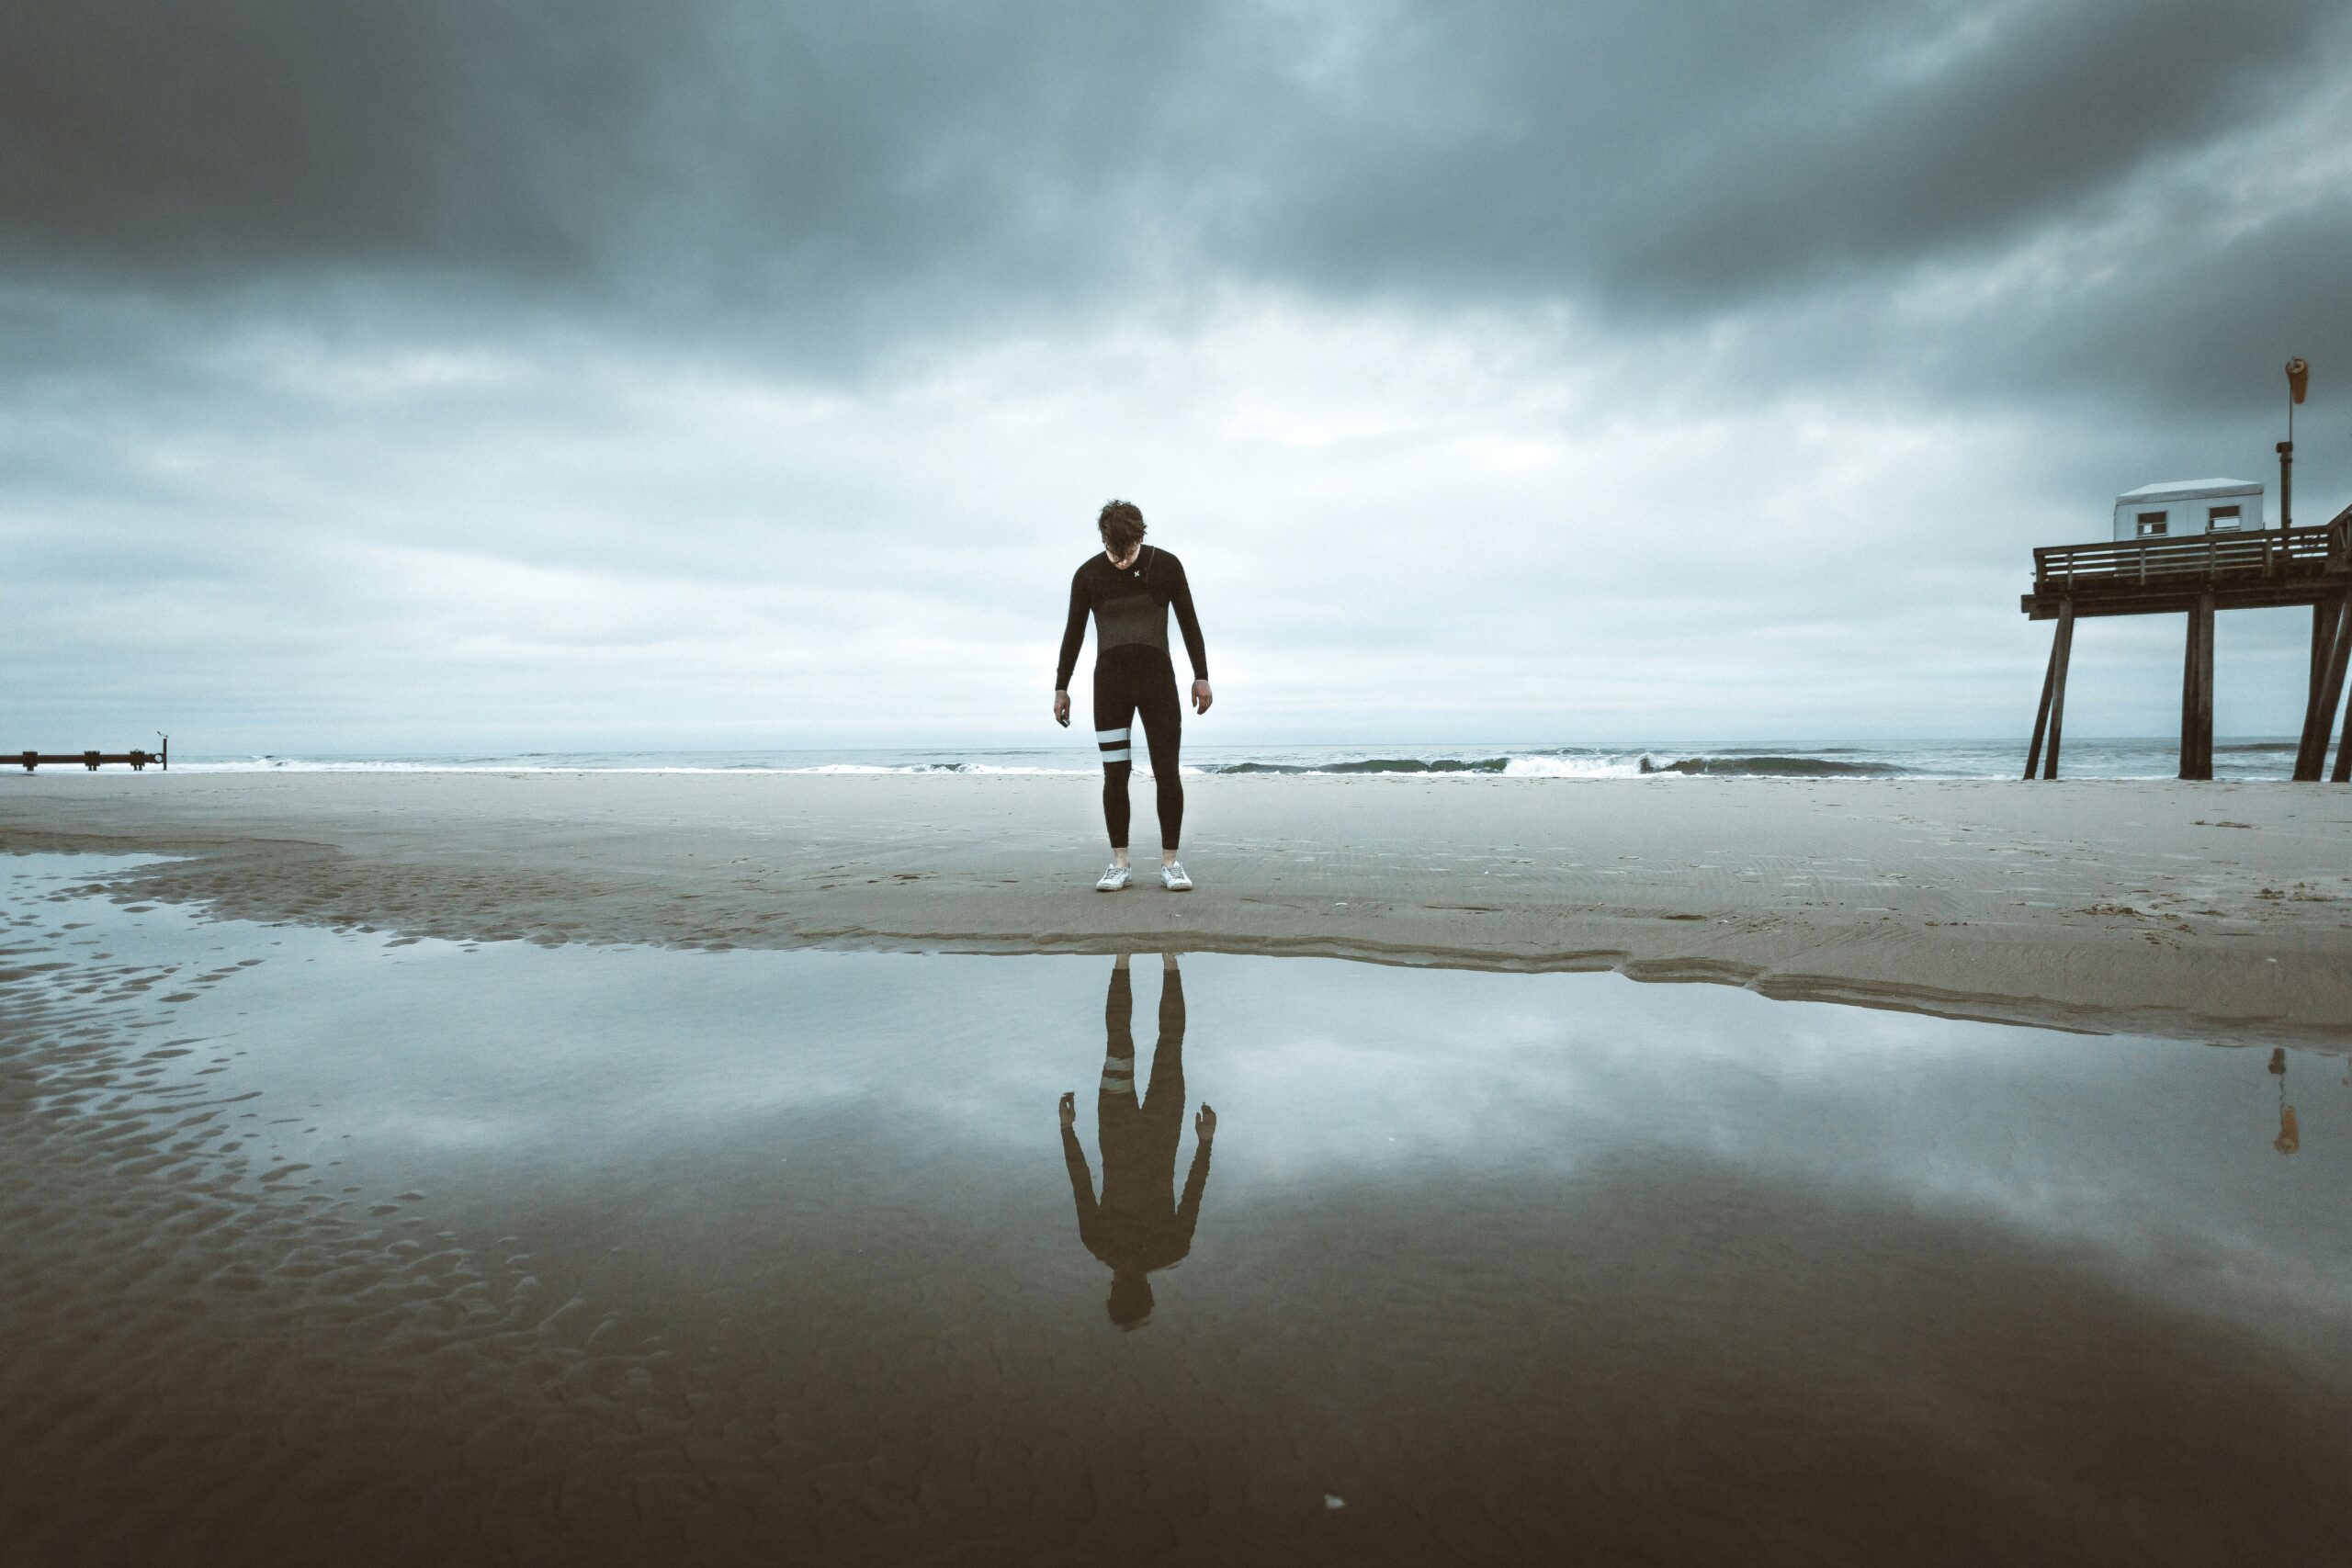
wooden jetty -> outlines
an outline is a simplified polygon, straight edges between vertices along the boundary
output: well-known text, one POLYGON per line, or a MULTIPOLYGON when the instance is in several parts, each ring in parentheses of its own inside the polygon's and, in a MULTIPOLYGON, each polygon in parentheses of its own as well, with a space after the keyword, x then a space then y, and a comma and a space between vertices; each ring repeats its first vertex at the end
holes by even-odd
MULTIPOLYGON (((2312 613, 2310 687, 2294 777, 2306 782, 2321 778, 2352 650, 2352 506, 2324 525, 2103 542, 2034 549, 2034 586, 2020 604, 2030 619, 2057 622, 2023 776, 2057 778, 2067 674, 2075 621, 2084 617, 2182 613, 2186 620, 2179 778, 2203 780, 2212 778, 2213 616, 2220 610, 2310 606, 2312 613)), ((2352 736, 2338 748, 2333 779, 2352 781, 2352 736)))
POLYGON ((153 753, 138 749, 120 753, 107 753, 94 750, 72 753, 44 753, 30 750, 16 753, 0 754, 0 766, 9 762, 19 763, 29 773, 41 765, 81 765, 93 772, 106 764, 127 764, 135 771, 142 771, 151 762, 157 763, 164 771, 168 771, 168 736, 163 736, 160 752, 153 753))

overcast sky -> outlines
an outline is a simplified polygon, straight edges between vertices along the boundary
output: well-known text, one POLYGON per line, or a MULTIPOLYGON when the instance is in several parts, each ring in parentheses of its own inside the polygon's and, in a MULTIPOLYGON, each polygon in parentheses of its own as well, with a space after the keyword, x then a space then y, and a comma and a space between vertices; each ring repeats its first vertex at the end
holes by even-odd
MULTIPOLYGON (((2298 427, 2298 522, 2319 523, 2352 500, 2352 5, 2344 0, 1600 4, 785 4, 778 0, 0 0, 0 748, 132 745, 160 727, 191 751, 1060 742, 1046 714, 1063 603, 1103 499, 1133 498, 1195 584, 1221 704, 1193 740, 1727 739, 2023 735, 2049 636, 2018 613, 2033 545, 2105 536, 2114 493, 2160 479, 2230 474, 2274 486, 2289 355, 2316 367, 2298 427)), ((2167 734, 2177 721, 2178 623, 2088 622, 2077 638, 2071 734, 2167 734)), ((2222 617, 2217 721, 2223 733, 2293 733, 2310 620, 2299 610, 2222 617)))

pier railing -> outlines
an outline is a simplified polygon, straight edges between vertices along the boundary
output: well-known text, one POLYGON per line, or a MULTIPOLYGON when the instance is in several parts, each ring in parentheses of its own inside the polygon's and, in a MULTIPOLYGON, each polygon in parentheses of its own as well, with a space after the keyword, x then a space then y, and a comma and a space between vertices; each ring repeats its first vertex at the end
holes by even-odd
POLYGON ((2035 549, 2033 589, 2022 597, 2021 607, 2033 620, 2054 619, 2066 603, 2080 615, 2133 615, 2192 609, 2208 594, 2223 609, 2331 604, 2352 583, 2352 508, 2324 526, 2042 547, 2035 549))
POLYGON ((2227 576, 2278 577, 2316 575, 2344 568, 2339 530, 2325 526, 2045 547, 2033 550, 2037 593, 2063 592, 2071 586, 2172 583, 2183 579, 2207 580, 2227 576))

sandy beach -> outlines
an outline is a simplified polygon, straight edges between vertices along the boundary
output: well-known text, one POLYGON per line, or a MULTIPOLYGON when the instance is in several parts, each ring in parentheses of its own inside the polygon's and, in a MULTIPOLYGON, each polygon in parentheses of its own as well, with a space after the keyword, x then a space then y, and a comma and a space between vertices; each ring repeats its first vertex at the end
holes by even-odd
POLYGON ((818 945, 963 951, 1105 952, 1129 947, 1338 956, 1477 967, 1619 970, 1636 978, 1745 984, 1766 993, 2080 1028, 2245 1042, 2352 1040, 2352 794, 2286 784, 1421 780, 1227 777, 1193 784, 1185 854, 1200 890, 1095 895, 1088 885, 1101 860, 1091 778, 450 773, 45 774, 0 780, 0 847, 172 855, 119 884, 120 897, 199 902, 226 915, 446 937, 723 948, 818 945))

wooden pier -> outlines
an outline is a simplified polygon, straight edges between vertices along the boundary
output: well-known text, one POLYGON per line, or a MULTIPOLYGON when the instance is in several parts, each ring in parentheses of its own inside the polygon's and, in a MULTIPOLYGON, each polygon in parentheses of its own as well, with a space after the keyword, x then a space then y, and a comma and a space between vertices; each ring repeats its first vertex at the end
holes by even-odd
MULTIPOLYGON (((2033 589, 2020 602, 2030 619, 2057 622, 2023 776, 2058 777, 2067 672, 2075 620, 2086 617, 2180 613, 2186 619, 2179 778, 2202 780, 2212 777, 2213 616, 2220 610, 2309 606, 2312 613, 2310 684, 2294 777, 2304 782, 2321 779, 2352 651, 2352 506, 2323 526, 2199 535, 2036 548, 2033 589)), ((2334 782, 2352 782, 2352 736, 2336 750, 2334 782)))
POLYGON ((107 753, 94 750, 69 753, 44 753, 30 750, 11 753, 0 753, 0 765, 19 764, 29 773, 41 765, 80 765, 92 772, 106 764, 127 764, 135 771, 142 771, 151 761, 168 771, 168 736, 164 736, 160 752, 152 753, 139 749, 121 753, 107 753))

